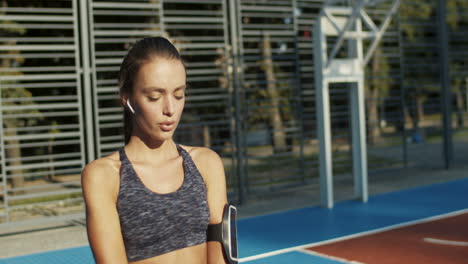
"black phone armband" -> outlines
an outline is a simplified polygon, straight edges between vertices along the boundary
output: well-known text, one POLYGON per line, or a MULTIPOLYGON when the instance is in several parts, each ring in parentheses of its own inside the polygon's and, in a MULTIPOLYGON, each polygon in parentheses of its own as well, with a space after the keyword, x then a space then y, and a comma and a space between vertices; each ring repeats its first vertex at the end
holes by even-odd
POLYGON ((217 224, 212 224, 208 225, 207 234, 207 241, 217 241, 221 243, 223 251, 223 255, 228 264, 238 264, 238 256, 237 233, 237 208, 230 203, 225 205, 223 212, 223 218, 221 223, 217 224))

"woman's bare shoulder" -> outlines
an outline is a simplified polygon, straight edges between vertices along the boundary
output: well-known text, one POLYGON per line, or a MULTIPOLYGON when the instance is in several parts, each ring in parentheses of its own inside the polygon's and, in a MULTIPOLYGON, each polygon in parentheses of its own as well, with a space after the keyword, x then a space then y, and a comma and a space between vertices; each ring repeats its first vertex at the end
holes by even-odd
POLYGON ((191 146, 179 145, 187 151, 195 162, 202 163, 221 162, 221 159, 219 155, 215 151, 211 149, 206 147, 201 147, 191 146))
POLYGON ((218 177, 224 177, 224 166, 221 157, 213 150, 209 148, 203 147, 181 146, 189 153, 198 169, 205 180, 208 184, 218 177))
POLYGON ((110 188, 114 193, 117 186, 118 188, 119 178, 119 174, 121 162, 120 163, 118 151, 108 156, 103 157, 95 160, 86 165, 83 169, 81 179, 83 188, 96 188, 105 189, 110 188))
POLYGON ((100 173, 102 172, 107 173, 118 172, 120 168, 120 163, 118 151, 108 156, 103 157, 95 160, 87 164, 83 170, 83 173, 100 173))

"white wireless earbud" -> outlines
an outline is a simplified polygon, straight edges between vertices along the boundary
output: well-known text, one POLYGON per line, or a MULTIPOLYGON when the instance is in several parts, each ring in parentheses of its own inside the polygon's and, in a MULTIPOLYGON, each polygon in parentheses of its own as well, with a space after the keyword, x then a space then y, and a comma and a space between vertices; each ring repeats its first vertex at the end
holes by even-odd
POLYGON ((135 114, 135 112, 130 103, 128 99, 126 100, 126 104, 132 113, 135 114))

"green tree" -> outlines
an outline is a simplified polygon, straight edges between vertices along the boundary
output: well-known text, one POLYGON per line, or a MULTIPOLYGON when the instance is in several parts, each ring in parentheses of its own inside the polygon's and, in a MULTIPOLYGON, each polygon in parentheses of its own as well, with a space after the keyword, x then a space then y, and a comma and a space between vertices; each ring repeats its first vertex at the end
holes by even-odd
MULTIPOLYGON (((400 9, 400 29, 403 35, 403 41, 412 44, 421 44, 428 41, 427 37, 434 33, 427 30, 433 31, 433 28, 421 27, 418 24, 430 22, 434 19, 434 2, 422 0, 414 0, 416 1, 402 2, 400 9)), ((406 94, 408 103, 411 104, 407 113, 411 119, 414 131, 419 131, 420 121, 424 120, 424 111, 423 104, 427 97, 429 90, 437 89, 436 85, 428 85, 428 81, 434 78, 427 72, 427 69, 420 67, 416 68, 411 68, 411 74, 403 76, 403 85, 407 91, 406 94)), ((405 49, 403 52, 405 59, 409 57, 414 58, 417 56, 418 59, 425 58, 426 61, 430 61, 434 55, 432 51, 422 49, 416 54, 411 52, 410 56, 405 56, 405 49)), ((408 63, 406 61, 402 63, 408 63)))
MULTIPOLYGON (((468 81, 466 75, 468 60, 467 56, 452 56, 450 63, 450 67, 452 79, 452 89, 455 99, 455 103, 456 123, 459 128, 464 126, 464 113, 467 108, 467 103, 464 94, 468 93, 466 85, 468 81)), ((447 0, 447 22, 451 33, 463 33, 464 29, 466 33, 466 25, 468 21, 467 17, 460 14, 465 14, 468 10, 468 1, 464 0, 447 0)), ((451 49, 455 51, 460 50, 464 50, 466 47, 461 43, 452 40, 451 49)))
POLYGON ((280 94, 277 88, 277 84, 272 57, 271 39, 269 34, 264 33, 262 39, 262 43, 263 59, 261 68, 265 73, 266 78, 267 94, 271 108, 268 115, 270 124, 273 130, 273 144, 275 152, 282 152, 287 149, 286 136, 284 130, 283 119, 281 115, 280 108, 280 94))
POLYGON ((379 45, 371 59, 369 67, 366 68, 366 76, 371 76, 372 78, 365 83, 365 97, 368 116, 369 132, 369 140, 372 145, 380 138, 381 134, 379 113, 378 111, 381 103, 380 99, 388 95, 392 81, 389 75, 390 67, 387 58, 382 51, 382 47, 379 45))
MULTIPOLYGON (((427 42, 427 35, 437 34, 434 28, 429 28, 433 32, 428 32, 418 27, 415 22, 436 22, 437 14, 436 5, 436 1, 413 0, 415 1, 403 2, 400 9, 400 13, 402 18, 409 21, 401 24, 399 29, 403 32, 405 39, 411 43, 422 43, 427 42)), ((434 80, 434 85, 424 87, 421 85, 434 78, 438 78, 438 76, 432 76, 424 69, 411 72, 411 78, 407 78, 404 82, 406 86, 415 87, 409 93, 409 101, 415 105, 415 111, 410 111, 410 116, 415 130, 419 130, 419 121, 423 120, 424 116, 423 105, 428 93, 432 92, 438 92, 439 87, 434 80)), ((463 126, 463 110, 466 106, 464 98, 465 84, 466 80, 463 72, 468 62, 465 57, 456 57, 451 60, 450 65, 452 76, 452 90, 455 97, 457 120, 458 127, 463 126)), ((468 8, 468 1, 464 0, 447 0, 447 22, 451 33, 457 32, 461 27, 467 23, 466 16, 463 15, 468 8)), ((422 51, 418 55, 429 58, 431 56, 430 52, 422 51)), ((459 48, 457 46, 451 45, 452 51, 459 48)))

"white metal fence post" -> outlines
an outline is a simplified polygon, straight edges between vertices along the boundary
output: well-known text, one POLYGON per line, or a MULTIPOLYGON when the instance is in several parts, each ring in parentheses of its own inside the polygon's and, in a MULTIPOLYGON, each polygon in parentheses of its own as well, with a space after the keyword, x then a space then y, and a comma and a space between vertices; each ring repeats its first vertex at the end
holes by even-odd
POLYGON ((94 140, 93 103, 91 85, 91 75, 90 56, 89 49, 90 51, 89 40, 89 25, 88 12, 89 14, 88 4, 87 0, 80 0, 80 23, 81 41, 81 45, 82 71, 81 71, 83 83, 84 104, 85 126, 86 139, 87 155, 87 163, 95 159, 95 144, 94 140))

